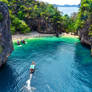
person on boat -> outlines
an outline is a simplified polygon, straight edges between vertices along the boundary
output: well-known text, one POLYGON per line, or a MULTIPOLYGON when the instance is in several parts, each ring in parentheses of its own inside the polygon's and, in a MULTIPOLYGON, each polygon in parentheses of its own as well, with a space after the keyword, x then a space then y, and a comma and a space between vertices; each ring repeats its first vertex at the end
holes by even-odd
POLYGON ((30 66, 30 72, 33 73, 34 73, 35 69, 35 65, 36 65, 34 61, 32 61, 32 64, 30 66))
POLYGON ((21 40, 22 43, 25 44, 25 40, 21 40))
POLYGON ((18 39, 17 41, 17 45, 20 45, 20 41, 18 39))

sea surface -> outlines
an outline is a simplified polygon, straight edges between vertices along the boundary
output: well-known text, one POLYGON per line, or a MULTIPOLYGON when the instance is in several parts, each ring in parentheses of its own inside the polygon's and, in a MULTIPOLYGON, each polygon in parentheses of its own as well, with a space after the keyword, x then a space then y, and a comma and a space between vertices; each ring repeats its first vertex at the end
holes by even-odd
POLYGON ((62 13, 63 13, 64 16, 66 14, 70 16, 75 12, 77 13, 79 11, 79 7, 57 7, 58 10, 62 13))
POLYGON ((15 43, 14 42, 14 47, 15 49, 11 55, 8 59, 7 63, 0 71, 0 92, 92 92, 92 59, 90 55, 90 49, 89 49, 86 47, 81 45, 79 40, 75 38, 62 38, 50 37, 46 37, 44 38, 39 38, 27 39, 26 42, 28 42, 24 45, 19 46, 15 43), (36 69, 34 73, 32 74, 30 74, 29 68, 32 61, 35 61, 36 65, 36 69))

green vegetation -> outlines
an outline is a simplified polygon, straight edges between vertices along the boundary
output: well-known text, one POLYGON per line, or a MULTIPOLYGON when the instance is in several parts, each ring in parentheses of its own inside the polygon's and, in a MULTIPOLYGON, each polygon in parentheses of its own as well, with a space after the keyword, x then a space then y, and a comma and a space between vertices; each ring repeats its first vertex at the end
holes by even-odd
POLYGON ((1 12, 0 13, 0 21, 4 20, 3 19, 3 16, 1 12))
POLYGON ((68 32, 66 33, 71 32, 73 33, 76 32, 75 29, 75 23, 77 15, 76 13, 73 13, 71 17, 67 16, 69 15, 65 15, 61 18, 63 18, 63 22, 64 26, 63 24, 65 32, 68 32))
POLYGON ((0 55, 3 51, 3 48, 0 44, 0 55))
POLYGON ((0 0, 0 1, 8 4, 8 0, 0 0))
MULTIPOLYGON (((88 35, 91 36, 92 36, 92 0, 81 0, 81 4, 78 14, 75 13, 74 12, 70 18, 68 15, 64 15, 64 17, 53 5, 42 2, 41 2, 34 0, 16 0, 18 1, 14 0, 0 0, 1 1, 6 2, 4 3, 8 4, 9 10, 11 21, 11 30, 12 34, 19 33, 25 33, 33 31, 36 31, 44 33, 56 33, 58 35, 60 33, 65 32, 69 33, 67 32, 77 33, 78 30, 84 30, 84 29, 88 31, 88 35)), ((0 19, 2 18, 0 13, 0 19)))
POLYGON ((92 0, 81 0, 81 6, 80 6, 78 14, 75 13, 71 15, 73 16, 69 17, 66 15, 62 18, 64 18, 64 25, 67 33, 68 32, 72 32, 77 33, 79 29, 80 30, 85 31, 86 35, 87 36, 91 37, 90 36, 92 37, 92 0))
POLYGON ((61 33, 62 31, 63 30, 64 30, 63 24, 63 20, 62 16, 63 17, 57 9, 56 8, 55 9, 53 5, 42 2, 37 1, 33 0, 16 0, 18 1, 14 0, 0 0, 1 1, 2 1, 8 4, 10 14, 11 22, 11 30, 13 34, 18 33, 25 33, 33 31, 36 31, 44 33, 61 33))
POLYGON ((84 30, 88 33, 85 35, 87 35, 91 36, 92 34, 92 0, 81 0, 81 4, 79 12, 77 16, 77 18, 75 23, 75 27, 76 31, 80 30, 84 30))
POLYGON ((21 20, 13 15, 10 15, 12 21, 11 22, 11 30, 12 34, 16 33, 18 31, 20 33, 25 33, 30 32, 30 28, 28 26, 25 22, 26 21, 21 20))

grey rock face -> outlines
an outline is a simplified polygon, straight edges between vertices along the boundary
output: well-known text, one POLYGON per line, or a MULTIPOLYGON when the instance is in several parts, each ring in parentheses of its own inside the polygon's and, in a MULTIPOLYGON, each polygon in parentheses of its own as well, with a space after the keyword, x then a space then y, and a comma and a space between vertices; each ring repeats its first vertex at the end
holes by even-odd
POLYGON ((8 57, 11 53, 13 49, 12 39, 10 31, 10 21, 8 7, 6 6, 7 5, 1 2, 0 3, 0 67, 4 64, 5 64, 8 57))
POLYGON ((92 36, 91 38, 88 34, 90 30, 89 31, 89 26, 91 25, 87 24, 86 24, 83 29, 78 31, 78 34, 80 38, 81 43, 85 44, 90 46, 91 50, 90 53, 91 51, 91 57, 92 55, 92 36))
POLYGON ((91 45, 90 38, 89 34, 88 36, 89 30, 89 24, 85 24, 85 25, 82 29, 78 31, 78 34, 80 38, 81 43, 88 44, 86 45, 91 45))

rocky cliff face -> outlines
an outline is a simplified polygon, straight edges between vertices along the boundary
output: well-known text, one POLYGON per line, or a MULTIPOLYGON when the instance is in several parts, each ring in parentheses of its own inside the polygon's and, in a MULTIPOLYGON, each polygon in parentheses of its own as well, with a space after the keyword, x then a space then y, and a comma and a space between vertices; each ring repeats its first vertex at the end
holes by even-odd
POLYGON ((81 43, 88 44, 86 45, 91 45, 90 38, 89 34, 88 36, 89 30, 89 24, 85 24, 83 28, 78 31, 78 35, 79 35, 81 43))
POLYGON ((7 7, 4 3, 0 2, 0 67, 4 64, 5 64, 8 57, 11 53, 13 49, 12 39, 10 31, 10 23, 9 12, 7 7))
POLYGON ((89 26, 89 24, 85 24, 85 26, 81 29, 78 31, 78 34, 80 38, 81 43, 87 45, 89 45, 91 49, 91 57, 92 55, 92 36, 89 35, 90 30, 89 29, 90 24, 89 26))

